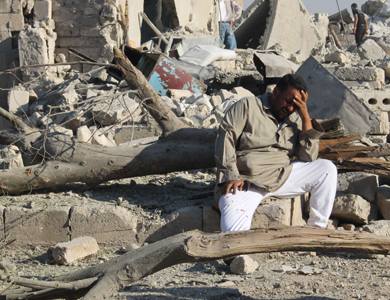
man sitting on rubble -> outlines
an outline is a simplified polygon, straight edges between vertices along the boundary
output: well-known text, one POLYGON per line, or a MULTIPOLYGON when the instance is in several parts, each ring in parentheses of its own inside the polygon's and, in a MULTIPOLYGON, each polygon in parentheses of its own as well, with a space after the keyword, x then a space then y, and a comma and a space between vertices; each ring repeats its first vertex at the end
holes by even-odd
POLYGON ((368 34, 368 23, 365 16, 363 12, 362 12, 358 9, 358 5, 354 2, 351 6, 352 12, 355 19, 354 22, 354 26, 353 33, 355 34, 355 38, 356 44, 358 47, 362 44, 363 38, 365 34, 368 34))
POLYGON ((242 10, 241 6, 232 0, 219 0, 219 21, 220 37, 222 42, 225 46, 225 50, 226 49, 232 50, 237 48, 237 44, 234 33, 232 28, 233 24, 233 21, 237 19, 241 16, 242 10))
POLYGON ((221 231, 230 231, 249 230, 254 212, 262 200, 269 197, 290 198, 310 192, 310 213, 308 225, 322 228, 326 228, 333 207, 337 184, 337 169, 333 163, 327 160, 316 160, 319 147, 319 139, 323 133, 323 129, 315 119, 311 121, 306 104, 308 97, 307 87, 303 79, 297 75, 287 74, 280 80, 272 93, 267 93, 257 97, 246 97, 237 102, 229 108, 219 128, 215 148, 215 157, 217 169, 217 185, 215 190, 216 202, 214 206, 218 203, 221 214, 221 231), (290 162, 295 155, 298 161, 290 162))

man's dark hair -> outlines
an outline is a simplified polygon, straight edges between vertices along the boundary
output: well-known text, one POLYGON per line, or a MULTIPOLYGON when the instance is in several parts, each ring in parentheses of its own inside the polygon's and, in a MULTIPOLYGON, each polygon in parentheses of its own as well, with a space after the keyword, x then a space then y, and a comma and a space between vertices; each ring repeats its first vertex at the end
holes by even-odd
POLYGON ((304 80, 299 75, 293 74, 287 74, 282 77, 277 84, 277 88, 282 92, 287 91, 288 87, 292 87, 300 91, 303 90, 304 92, 308 92, 308 88, 304 80))
POLYGON ((350 6, 353 7, 355 9, 359 8, 357 7, 359 6, 355 3, 354 3, 350 6))

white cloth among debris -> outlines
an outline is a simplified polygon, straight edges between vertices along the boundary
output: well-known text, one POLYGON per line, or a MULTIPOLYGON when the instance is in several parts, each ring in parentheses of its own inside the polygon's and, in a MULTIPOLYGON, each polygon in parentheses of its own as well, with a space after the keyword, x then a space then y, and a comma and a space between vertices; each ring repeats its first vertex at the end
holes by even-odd
POLYGON ((179 58, 179 60, 203 66, 206 66, 216 60, 226 60, 235 59, 237 55, 235 52, 236 51, 224 49, 211 45, 197 45, 190 49, 179 58))

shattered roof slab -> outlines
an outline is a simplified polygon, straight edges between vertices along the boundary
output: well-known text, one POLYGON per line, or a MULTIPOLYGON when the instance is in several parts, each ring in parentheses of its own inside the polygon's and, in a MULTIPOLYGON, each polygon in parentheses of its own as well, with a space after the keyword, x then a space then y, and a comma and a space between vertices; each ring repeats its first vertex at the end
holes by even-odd
POLYGON ((310 56, 298 70, 296 74, 300 75, 305 81, 308 87, 309 92, 309 96, 307 104, 311 117, 324 120, 334 117, 340 117, 343 125, 348 132, 354 134, 364 134, 371 131, 372 128, 378 125, 380 121, 374 112, 370 110, 362 100, 357 97, 354 93, 332 74, 317 61, 314 57, 310 56))
POLYGON ((238 45, 239 48, 249 48, 265 50, 277 44, 281 46, 283 51, 296 54, 299 50, 304 60, 310 55, 312 49, 322 42, 321 36, 310 15, 300 0, 256 0, 254 4, 245 11, 244 20, 235 31, 238 45))

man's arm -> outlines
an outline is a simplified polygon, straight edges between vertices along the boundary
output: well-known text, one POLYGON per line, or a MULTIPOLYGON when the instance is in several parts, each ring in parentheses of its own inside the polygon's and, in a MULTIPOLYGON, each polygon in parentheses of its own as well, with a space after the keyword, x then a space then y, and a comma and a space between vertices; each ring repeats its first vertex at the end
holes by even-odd
POLYGON ((364 19, 365 21, 366 27, 365 34, 368 35, 368 23, 366 18, 364 19))
POLYGON ((306 161, 313 161, 318 157, 319 139, 324 131, 320 125, 315 119, 311 120, 307 107, 307 102, 308 96, 307 92, 301 91, 301 97, 295 97, 294 102, 298 108, 298 112, 302 121, 302 131, 299 137, 299 144, 296 149, 295 152, 299 160, 306 161))
POLYGON ((244 183, 240 178, 240 176, 236 162, 236 146, 240 136, 245 126, 247 118, 247 101, 243 99, 234 104, 228 111, 225 116, 220 125, 217 136, 215 146, 215 159, 217 170, 217 184, 222 185, 221 194, 227 194, 232 187, 235 194, 237 188, 241 191, 244 183))
POLYGON ((354 18, 355 18, 354 22, 354 26, 353 33, 356 34, 356 29, 358 21, 358 14, 356 14, 358 13, 354 14, 354 18))

